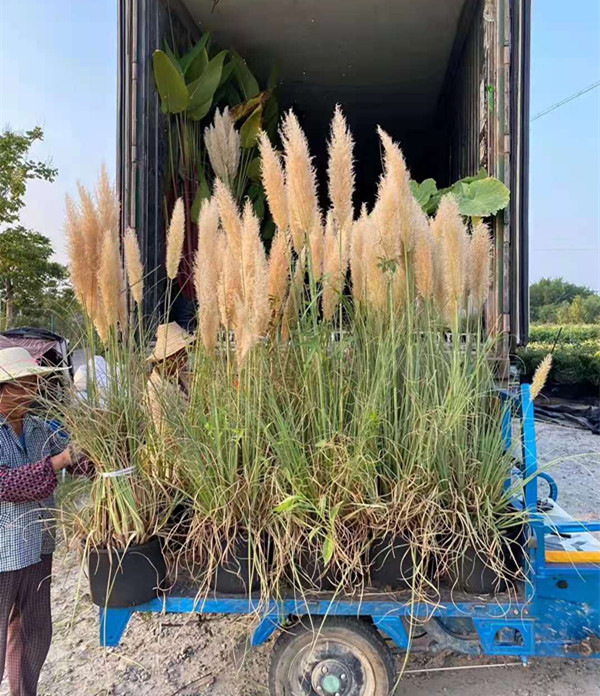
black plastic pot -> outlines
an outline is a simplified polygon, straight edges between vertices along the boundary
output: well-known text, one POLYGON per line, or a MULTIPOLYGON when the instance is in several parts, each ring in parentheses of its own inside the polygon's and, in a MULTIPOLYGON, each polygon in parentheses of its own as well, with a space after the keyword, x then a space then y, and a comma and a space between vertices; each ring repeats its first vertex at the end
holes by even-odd
POLYGON ((507 578, 514 577, 522 564, 523 554, 524 530, 522 526, 516 526, 506 531, 502 552, 502 560, 504 571, 501 578, 497 572, 487 565, 483 556, 470 546, 466 548, 463 554, 449 571, 449 580, 452 586, 467 593, 480 594, 493 594, 507 590, 507 578))
POLYGON ((397 591, 411 588, 413 584, 415 571, 411 546, 405 538, 386 535, 386 536, 374 539, 369 548, 368 555, 369 573, 371 586, 380 589, 388 589, 392 591, 397 591))
POLYGON ((212 583, 213 591, 220 594, 246 595, 256 591, 260 588, 261 582, 260 577, 257 573, 252 561, 249 539, 241 535, 234 542, 227 545, 223 543, 223 556, 216 568, 212 583))
POLYGON ((322 553, 320 548, 308 544, 300 547, 296 554, 294 566, 294 570, 290 570, 287 575, 287 581, 294 587, 302 592, 313 591, 331 592, 337 590, 339 583, 339 579, 335 571, 330 565, 326 566, 322 558, 322 553))
POLYGON ((154 538, 145 544, 136 546, 131 546, 126 550, 91 549, 88 554, 88 571, 91 595, 93 603, 101 607, 116 608, 133 607, 151 600, 157 597, 166 578, 166 566, 159 539, 154 538))

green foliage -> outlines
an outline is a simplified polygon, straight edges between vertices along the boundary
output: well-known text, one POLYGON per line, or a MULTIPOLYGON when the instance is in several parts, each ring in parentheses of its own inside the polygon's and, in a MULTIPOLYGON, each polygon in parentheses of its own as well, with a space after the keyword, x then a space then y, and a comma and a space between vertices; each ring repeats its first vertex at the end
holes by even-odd
POLYGON ((188 108, 190 99, 184 77, 179 68, 165 52, 156 49, 153 56, 153 62, 155 78, 157 87, 161 101, 161 108, 164 113, 174 114, 179 113, 188 108))
MULTIPOLYGON (((549 384, 562 385, 579 385, 585 387, 600 387, 600 343, 598 339, 594 338, 575 343, 559 343, 553 351, 553 364, 549 377, 549 384)), ((519 349, 518 355, 523 373, 527 379, 531 379, 535 370, 541 361, 553 348, 554 342, 531 342, 526 349, 519 349)))
POLYGON ((22 133, 6 128, 0 136, 0 226, 17 222, 20 211, 24 204, 24 198, 28 181, 38 179, 53 181, 57 174, 57 170, 53 168, 47 163, 28 159, 27 155, 32 144, 43 139, 43 131, 39 126, 22 133))
MULTIPOLYGON (((256 212, 263 223, 262 236, 265 241, 272 237, 272 224, 265 216, 265 196, 260 179, 260 166, 256 156, 257 135, 263 128, 272 136, 276 132, 279 113, 278 101, 272 94, 277 82, 276 74, 270 75, 268 88, 262 91, 257 80, 242 57, 230 50, 212 51, 208 33, 206 33, 181 56, 167 45, 153 54, 154 75, 163 113, 168 116, 168 160, 169 172, 165 205, 166 218, 176 198, 183 197, 186 214, 186 249, 196 249, 196 231, 194 226, 203 200, 210 197, 214 175, 203 139, 205 128, 212 119, 217 109, 229 108, 231 117, 239 132, 242 151, 235 181, 229 182, 238 201, 247 196, 251 199, 256 212)), ((189 281, 192 271, 193 259, 187 250, 182 260, 180 280, 183 293, 190 299, 193 295, 193 284, 189 281)))
POLYGON ((428 215, 432 215, 436 212, 442 197, 451 192, 456 198, 462 215, 475 218, 488 217, 507 207, 510 199, 510 193, 507 187, 496 178, 488 176, 486 170, 482 168, 475 176, 463 178, 449 187, 438 190, 436 183, 433 179, 426 179, 420 184, 414 181, 411 182, 412 191, 417 201, 428 215))
POLYGON ((180 58, 167 46, 164 51, 157 49, 153 55, 154 76, 161 102, 161 108, 164 113, 172 115, 184 113, 193 121, 200 121, 206 118, 214 107, 227 105, 231 107, 249 104, 250 108, 235 115, 235 120, 249 116, 252 123, 248 126, 252 131, 261 127, 262 110, 257 113, 257 106, 268 100, 272 89, 262 93, 256 79, 245 62, 238 54, 224 50, 210 58, 208 50, 209 34, 205 33, 199 41, 186 53, 180 58), (240 91, 231 88, 231 78, 235 79, 240 91))
POLYGON ((532 322, 568 324, 593 323, 600 321, 600 296, 588 287, 566 282, 561 278, 543 278, 530 286, 530 314, 532 322))
POLYGON ((548 343, 552 344, 556 341, 559 345, 572 344, 580 344, 587 341, 600 341, 600 324, 568 325, 567 326, 559 325, 544 324, 542 325, 533 325, 530 329, 530 343, 548 343))
POLYGON ((66 268, 62 265, 52 261, 53 248, 48 238, 36 232, 19 226, 7 229, 0 233, 0 301, 2 305, 2 328, 30 324, 46 326, 52 312, 53 300, 62 289, 67 276, 66 268))

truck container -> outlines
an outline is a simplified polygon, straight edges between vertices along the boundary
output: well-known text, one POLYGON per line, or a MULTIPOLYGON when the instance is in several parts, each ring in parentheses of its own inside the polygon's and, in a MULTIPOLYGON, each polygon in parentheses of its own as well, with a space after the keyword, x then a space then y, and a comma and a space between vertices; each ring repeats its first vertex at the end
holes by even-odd
POLYGON ((148 313, 158 306, 164 293, 166 117, 161 111, 153 74, 152 53, 167 42, 194 41, 207 30, 219 47, 235 49, 246 59, 259 79, 265 81, 273 65, 279 69, 278 96, 282 110, 293 107, 306 131, 319 171, 323 172, 328 125, 336 102, 342 105, 355 137, 361 199, 370 198, 381 167, 375 126, 380 125, 402 144, 413 179, 432 177, 443 187, 462 177, 473 175, 482 167, 510 187, 511 205, 493 219, 494 251, 493 289, 487 312, 488 325, 502 333, 504 355, 528 339, 528 155, 530 0, 295 0, 119 0, 119 79, 118 183, 122 204, 122 225, 137 230, 146 267, 150 270, 145 301, 148 313))

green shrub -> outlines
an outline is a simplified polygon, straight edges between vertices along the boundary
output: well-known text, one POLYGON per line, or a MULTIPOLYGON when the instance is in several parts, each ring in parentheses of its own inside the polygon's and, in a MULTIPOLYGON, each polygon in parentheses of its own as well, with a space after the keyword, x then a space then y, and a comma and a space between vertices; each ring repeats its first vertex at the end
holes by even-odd
MULTIPOLYGON (((588 387, 600 387, 600 343, 597 338, 584 340, 578 343, 562 343, 562 335, 561 340, 555 348, 553 354, 553 363, 548 382, 555 385, 572 385, 576 384, 588 387)), ((531 342, 527 348, 519 349, 517 355, 521 369, 525 377, 530 381, 536 368, 545 356, 552 351, 554 340, 546 342, 531 342)))
POLYGON ((596 340, 600 347, 600 324, 576 324, 570 325, 548 324, 539 324, 531 326, 530 331, 530 342, 535 343, 548 343, 552 346, 556 341, 558 346, 566 344, 579 344, 585 341, 596 340))

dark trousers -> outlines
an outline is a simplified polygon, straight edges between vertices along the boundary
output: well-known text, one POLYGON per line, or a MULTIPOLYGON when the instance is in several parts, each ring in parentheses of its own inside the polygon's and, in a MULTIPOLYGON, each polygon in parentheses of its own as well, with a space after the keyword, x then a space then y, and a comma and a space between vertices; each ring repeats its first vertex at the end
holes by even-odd
POLYGON ((4 674, 5 662, 11 696, 36 696, 40 672, 48 653, 52 635, 50 592, 52 561, 52 555, 44 555, 39 563, 17 571, 0 572, 0 685, 4 674))

